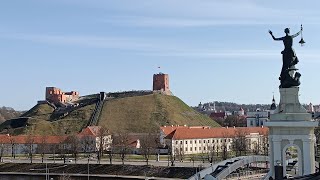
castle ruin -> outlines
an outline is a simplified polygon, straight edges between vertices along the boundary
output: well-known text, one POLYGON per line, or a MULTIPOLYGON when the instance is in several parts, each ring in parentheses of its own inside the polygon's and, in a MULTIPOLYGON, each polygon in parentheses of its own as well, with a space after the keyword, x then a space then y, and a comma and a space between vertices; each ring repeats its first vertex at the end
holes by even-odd
POLYGON ((79 92, 75 91, 67 92, 62 92, 61 89, 54 87, 46 87, 46 100, 52 103, 56 104, 63 103, 63 104, 66 103, 78 100, 79 98, 79 92))

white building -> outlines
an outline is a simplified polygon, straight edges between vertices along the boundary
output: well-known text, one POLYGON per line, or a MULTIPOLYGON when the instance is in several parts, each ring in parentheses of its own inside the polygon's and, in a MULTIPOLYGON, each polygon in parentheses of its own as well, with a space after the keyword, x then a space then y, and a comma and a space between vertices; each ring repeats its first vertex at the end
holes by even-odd
POLYGON ((252 128, 244 127, 228 128, 220 127, 216 128, 204 127, 195 126, 197 127, 175 126, 177 128, 171 127, 161 127, 162 134, 168 134, 164 139, 165 143, 171 151, 173 155, 178 153, 187 154, 193 154, 206 153, 210 151, 216 151, 221 152, 222 148, 225 147, 227 151, 232 150, 232 141, 237 137, 243 135, 249 144, 248 150, 253 148, 256 143, 261 142, 260 139, 261 138, 268 134, 268 128, 260 127, 250 127, 252 128))
POLYGON ((264 126, 265 122, 269 119, 270 115, 270 114, 274 114, 274 113, 276 109, 276 105, 275 100, 273 95, 272 103, 269 110, 261 110, 259 107, 256 111, 252 112, 247 112, 247 118, 246 116, 247 123, 247 127, 259 127, 264 126))
POLYGON ((254 112, 247 112, 247 127, 259 127, 264 126, 265 122, 268 120, 269 116, 269 112, 267 111, 260 111, 260 109, 256 109, 258 110, 254 112))

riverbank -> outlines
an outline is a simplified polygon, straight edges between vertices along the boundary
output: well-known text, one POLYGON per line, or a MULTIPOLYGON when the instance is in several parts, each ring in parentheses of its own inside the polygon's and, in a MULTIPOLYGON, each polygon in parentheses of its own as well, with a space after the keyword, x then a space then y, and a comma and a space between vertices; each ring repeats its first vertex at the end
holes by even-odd
POLYGON ((146 177, 159 177, 154 179, 164 178, 185 179, 190 177, 196 172, 195 168, 189 167, 170 167, 148 166, 121 165, 99 164, 90 164, 88 168, 88 164, 54 164, 32 163, 34 164, 26 163, 2 163, 0 166, 0 174, 37 174, 45 176, 46 172, 46 169, 49 169, 50 174, 57 176, 67 175, 74 176, 88 176, 88 171, 92 178, 93 177, 120 177, 118 178, 124 177, 124 179, 143 179, 146 177))

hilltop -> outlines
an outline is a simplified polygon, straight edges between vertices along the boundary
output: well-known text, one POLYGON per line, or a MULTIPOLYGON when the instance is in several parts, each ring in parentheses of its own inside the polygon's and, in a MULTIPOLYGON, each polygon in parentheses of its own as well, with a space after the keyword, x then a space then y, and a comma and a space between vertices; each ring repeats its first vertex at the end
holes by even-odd
POLYGON ((152 94, 141 96, 130 97, 113 99, 106 102, 101 113, 99 120, 99 125, 105 125, 112 131, 146 132, 150 130, 154 131, 158 130, 160 126, 169 125, 184 125, 193 126, 198 125, 215 126, 219 126, 218 124, 207 116, 201 114, 197 112, 191 108, 181 100, 178 97, 155 93, 152 94))
POLYGON ((86 127, 88 121, 93 113, 97 100, 98 102, 97 95, 91 95, 83 98, 77 102, 79 106, 71 108, 61 109, 56 109, 51 105, 47 103, 38 104, 23 114, 18 118, 8 120, 0 125, 0 130, 2 133, 25 134, 30 132, 33 134, 41 134, 52 135, 67 134, 81 131, 82 128, 86 127))
POLYGON ((196 125, 219 126, 217 123, 208 117, 197 112, 177 97, 158 93, 146 93, 138 94, 125 92, 127 93, 109 93, 108 98, 99 104, 99 95, 97 94, 82 97, 76 102, 77 106, 63 109, 54 107, 49 103, 39 103, 16 119, 12 119, 0 125, 0 132, 5 133, 24 134, 28 133, 37 134, 68 134, 78 132, 88 125, 104 125, 112 132, 126 131, 129 132, 142 132, 157 131, 161 125, 187 125, 191 126, 196 125), (101 109, 98 113, 96 109, 101 104, 101 109), (91 121, 96 117, 98 121, 91 121))

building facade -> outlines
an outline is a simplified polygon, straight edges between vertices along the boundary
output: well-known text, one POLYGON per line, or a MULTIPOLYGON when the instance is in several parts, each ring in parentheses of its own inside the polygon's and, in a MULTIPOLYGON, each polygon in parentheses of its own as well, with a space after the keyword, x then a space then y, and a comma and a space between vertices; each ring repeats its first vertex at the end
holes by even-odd
POLYGON ((268 120, 269 116, 269 112, 267 111, 261 111, 260 109, 256 109, 258 110, 254 112, 247 112, 247 118, 246 116, 247 122, 247 127, 259 127, 264 126, 265 122, 268 120))
POLYGON ((42 152, 47 154, 52 153, 57 153, 63 149, 67 150, 71 148, 72 144, 76 143, 78 152, 95 152, 99 150, 100 144, 104 145, 103 146, 103 150, 108 150, 112 142, 112 138, 110 134, 106 134, 102 136, 99 135, 99 131, 100 127, 98 126, 89 126, 84 129, 78 134, 72 137, 72 143, 71 140, 71 136, 66 136, 34 135, 20 135, 14 136, 7 134, 0 135, 0 152, 3 155, 14 155, 30 153, 31 150, 33 154, 34 153, 42 153, 42 152), (100 143, 101 138, 104 143, 100 143))
POLYGON ((222 127, 217 128, 203 127, 192 127, 180 126, 175 128, 171 127, 161 127, 162 133, 167 135, 164 139, 165 145, 170 149, 173 155, 178 154, 194 154, 207 153, 211 151, 217 152, 221 152, 223 148, 226 148, 226 151, 231 151, 234 139, 240 137, 245 138, 248 143, 248 149, 250 150, 254 148, 256 144, 261 143, 263 138, 267 136, 268 132, 268 128, 262 127, 250 127, 252 128, 244 127, 238 127, 226 128, 222 127), (174 131, 171 132, 170 133, 170 129, 174 131))

